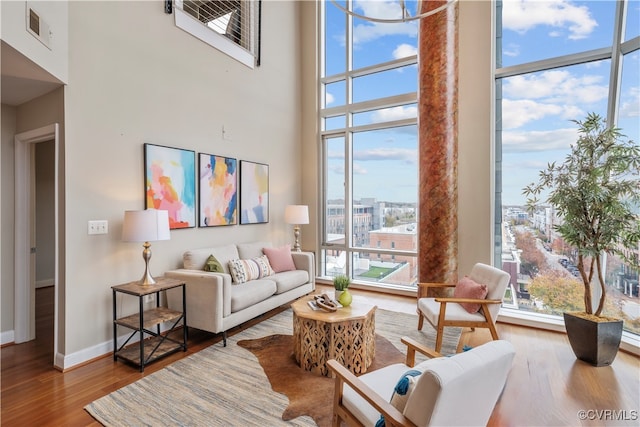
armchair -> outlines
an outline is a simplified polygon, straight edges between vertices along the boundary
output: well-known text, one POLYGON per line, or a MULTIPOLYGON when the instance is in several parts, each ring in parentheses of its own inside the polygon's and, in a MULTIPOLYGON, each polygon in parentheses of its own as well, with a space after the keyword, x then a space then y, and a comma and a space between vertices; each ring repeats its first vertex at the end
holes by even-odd
POLYGON ((429 283, 419 283, 418 293, 417 310, 419 317, 418 330, 422 330, 424 318, 437 330, 435 349, 437 353, 441 350, 444 327, 451 326, 476 328, 475 327, 488 328, 494 341, 499 339, 495 324, 502 299, 510 279, 510 274, 497 268, 481 263, 476 263, 468 276, 474 283, 486 285, 487 294, 485 298, 443 297, 428 297, 428 288, 456 288, 455 284, 429 283), (480 307, 477 312, 470 312, 462 306, 466 304, 474 304, 480 307))
POLYGON ((328 366, 335 374, 335 382, 333 427, 339 427, 343 420, 348 425, 375 426, 383 415, 385 426, 441 426, 454 425, 475 426, 486 425, 501 394, 511 367, 515 352, 511 343, 501 340, 490 342, 451 357, 444 357, 404 336, 402 341, 408 348, 406 364, 394 364, 357 377, 333 359, 328 361, 328 366), (417 376, 411 391, 407 393, 404 409, 390 403, 399 379, 413 366, 416 350, 432 358, 418 364, 413 369, 422 373, 417 376))

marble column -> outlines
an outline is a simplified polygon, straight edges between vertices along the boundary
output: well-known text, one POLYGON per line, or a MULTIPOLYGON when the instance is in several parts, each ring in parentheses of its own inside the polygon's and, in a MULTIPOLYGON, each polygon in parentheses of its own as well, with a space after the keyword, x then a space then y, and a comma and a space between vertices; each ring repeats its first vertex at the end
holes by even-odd
MULTIPOLYGON (((457 283, 458 236, 457 227, 457 149, 458 127, 457 121, 458 105, 457 79, 458 75, 458 2, 443 10, 420 21, 418 63, 419 71, 418 122, 420 171, 419 210, 419 241, 418 254, 420 282, 434 282, 457 283)), ((438 0, 422 0, 421 5, 422 12, 436 8, 447 2, 438 0)))

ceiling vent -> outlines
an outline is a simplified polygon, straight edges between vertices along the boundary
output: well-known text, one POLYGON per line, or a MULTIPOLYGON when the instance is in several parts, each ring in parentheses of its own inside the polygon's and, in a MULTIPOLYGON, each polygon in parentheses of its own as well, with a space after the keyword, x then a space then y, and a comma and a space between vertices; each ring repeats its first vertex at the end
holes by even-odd
POLYGON ((39 13, 36 11, 27 3, 26 8, 26 24, 28 32, 31 34, 48 48, 51 49, 51 42, 52 34, 50 30, 49 24, 43 20, 39 13))

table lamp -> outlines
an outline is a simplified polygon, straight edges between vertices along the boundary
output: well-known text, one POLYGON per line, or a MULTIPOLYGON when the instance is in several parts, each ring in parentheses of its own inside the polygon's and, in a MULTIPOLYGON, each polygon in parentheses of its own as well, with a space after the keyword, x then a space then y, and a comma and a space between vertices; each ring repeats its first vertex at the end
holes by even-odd
POLYGON ((300 252, 301 250, 299 241, 300 233, 300 224, 309 224, 308 206, 304 205, 288 205, 285 209, 285 219, 286 223, 294 225, 294 229, 295 243, 293 247, 293 251, 300 252))
POLYGON ((145 262, 145 272, 139 284, 144 285, 151 285, 156 283, 151 274, 149 268, 149 261, 152 255, 149 241, 170 240, 170 231, 169 226, 168 211, 164 210, 146 209, 148 210, 130 211, 125 211, 123 225, 122 240, 126 242, 144 242, 143 246, 144 248, 142 255, 145 262))

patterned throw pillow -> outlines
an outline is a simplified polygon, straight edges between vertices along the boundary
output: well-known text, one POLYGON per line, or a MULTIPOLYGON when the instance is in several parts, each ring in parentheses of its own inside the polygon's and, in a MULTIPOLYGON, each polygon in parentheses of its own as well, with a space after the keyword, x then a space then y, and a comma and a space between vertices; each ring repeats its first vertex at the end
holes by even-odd
POLYGON ((228 264, 230 273, 234 283, 238 284, 268 276, 274 274, 273 270, 270 265, 267 257, 264 255, 259 257, 244 260, 240 259, 230 260, 228 264))
POLYGON ((207 260, 204 266, 203 271, 224 273, 224 270, 222 264, 218 261, 216 257, 212 255, 210 255, 207 260))

